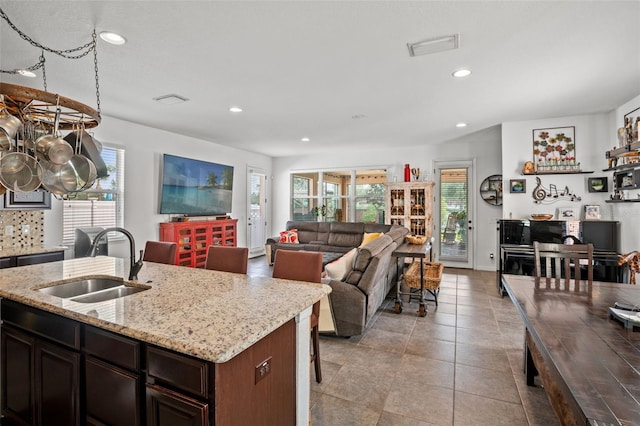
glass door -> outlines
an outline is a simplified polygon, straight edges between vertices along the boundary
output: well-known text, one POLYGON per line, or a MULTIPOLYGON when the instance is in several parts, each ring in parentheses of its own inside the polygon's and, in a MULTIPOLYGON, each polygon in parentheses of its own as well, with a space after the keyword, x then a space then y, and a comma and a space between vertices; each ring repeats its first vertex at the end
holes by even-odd
POLYGON ((266 187, 266 175, 264 171, 252 168, 248 169, 248 195, 249 199, 247 203, 248 207, 247 236, 247 246, 249 249, 249 258, 256 257, 265 254, 265 250, 264 246, 266 239, 266 187))
POLYGON ((473 268, 473 234, 472 209, 473 205, 469 189, 472 185, 472 161, 462 161, 453 163, 436 163, 436 168, 438 211, 437 215, 439 235, 436 242, 437 247, 438 259, 446 265, 452 267, 473 268))

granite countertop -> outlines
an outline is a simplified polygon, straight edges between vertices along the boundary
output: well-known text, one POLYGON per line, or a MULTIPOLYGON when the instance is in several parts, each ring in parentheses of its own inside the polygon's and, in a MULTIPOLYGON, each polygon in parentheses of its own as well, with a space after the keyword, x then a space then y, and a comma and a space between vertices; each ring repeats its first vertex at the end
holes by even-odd
POLYGON ((53 246, 49 247, 39 246, 35 246, 31 247, 23 247, 7 248, 7 247, 0 249, 0 257, 6 257, 28 255, 44 253, 60 251, 63 251, 68 248, 65 246, 53 246))
POLYGON ((45 294, 34 289, 74 280, 79 277, 128 277, 128 261, 114 257, 98 256, 14 268, 0 269, 0 296, 143 341, 217 363, 225 362, 246 349, 291 319, 332 290, 327 285, 296 282, 265 277, 250 277, 243 275, 147 262, 143 266, 136 281, 124 284, 149 286, 148 290, 113 300, 95 303, 80 303, 45 294))

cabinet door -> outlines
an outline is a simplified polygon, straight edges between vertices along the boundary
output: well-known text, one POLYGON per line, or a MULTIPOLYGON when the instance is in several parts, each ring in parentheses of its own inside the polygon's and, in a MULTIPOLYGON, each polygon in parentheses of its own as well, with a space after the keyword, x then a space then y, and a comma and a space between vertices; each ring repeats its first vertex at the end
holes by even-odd
POLYGON ((147 384, 146 389, 147 411, 147 426, 205 426, 209 424, 209 410, 208 405, 199 401, 171 391, 156 385, 147 384))
POLYGON ((35 416, 35 376, 34 367, 35 337, 21 332, 3 324, 1 341, 2 349, 2 400, 3 414, 8 419, 17 423, 32 424, 35 416))
POLYGON ((87 355, 85 362, 86 412, 88 425, 141 425, 141 382, 138 376, 87 355))
POLYGON ((80 385, 80 354, 39 339, 36 341, 35 360, 36 394, 36 423, 40 425, 66 425, 71 426, 80 424, 80 408, 79 399, 80 385))

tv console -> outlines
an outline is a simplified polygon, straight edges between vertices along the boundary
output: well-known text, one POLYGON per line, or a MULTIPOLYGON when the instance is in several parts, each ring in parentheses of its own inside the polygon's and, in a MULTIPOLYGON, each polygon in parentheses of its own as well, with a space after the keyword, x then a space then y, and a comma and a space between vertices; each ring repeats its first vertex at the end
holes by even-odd
POLYGON ((237 246, 237 219, 227 219, 225 220, 191 221, 177 222, 168 222, 160 223, 160 240, 167 242, 174 242, 178 245, 176 255, 175 264, 181 266, 186 266, 200 268, 204 267, 208 248, 210 245, 237 246))

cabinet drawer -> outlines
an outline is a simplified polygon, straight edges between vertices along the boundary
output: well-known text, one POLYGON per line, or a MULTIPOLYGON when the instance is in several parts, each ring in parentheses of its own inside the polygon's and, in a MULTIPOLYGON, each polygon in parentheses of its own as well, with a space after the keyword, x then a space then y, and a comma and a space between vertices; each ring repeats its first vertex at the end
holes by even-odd
POLYGON ((107 361, 123 368, 139 372, 140 368, 140 343, 134 340, 91 326, 85 325, 84 332, 85 352, 96 357, 107 361))
POLYGON ((205 426, 209 425, 209 408, 208 404, 192 399, 155 385, 147 385, 146 393, 147 423, 149 425, 194 426, 205 426))
POLYGON ((6 322, 18 327, 72 348, 80 350, 80 323, 66 318, 5 299, 2 299, 2 319, 6 322))
POLYGON ((146 351, 147 361, 148 383, 155 383, 185 391, 202 398, 207 398, 209 393, 209 380, 210 368, 207 362, 155 347, 148 346, 146 351))
POLYGON ((8 268, 15 267, 16 265, 16 258, 14 257, 2 257, 4 258, 0 258, 0 269, 4 268, 8 268))

